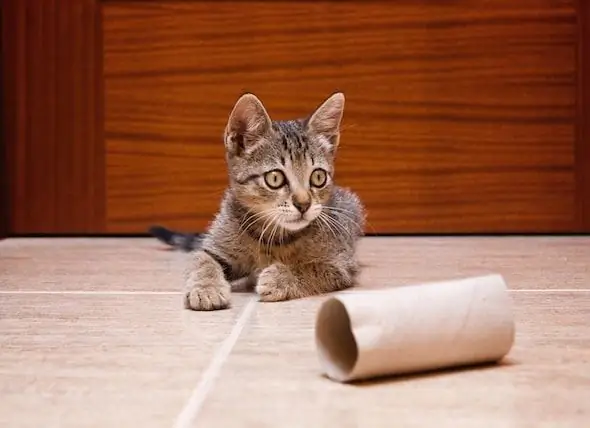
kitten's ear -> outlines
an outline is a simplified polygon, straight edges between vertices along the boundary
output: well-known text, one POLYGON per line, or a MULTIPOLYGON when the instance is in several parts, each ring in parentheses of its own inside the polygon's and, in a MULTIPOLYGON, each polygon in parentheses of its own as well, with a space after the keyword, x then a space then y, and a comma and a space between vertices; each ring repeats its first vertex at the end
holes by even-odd
POLYGON ((307 129, 311 132, 324 137, 331 146, 332 151, 338 147, 340 132, 340 125, 344 110, 345 98, 343 93, 338 92, 329 97, 322 105, 317 108, 307 121, 307 129))
POLYGON ((232 155, 239 156, 252 147, 264 136, 268 134, 271 128, 271 120, 262 103, 255 95, 247 93, 239 98, 234 107, 230 115, 225 131, 224 140, 227 151, 232 155))

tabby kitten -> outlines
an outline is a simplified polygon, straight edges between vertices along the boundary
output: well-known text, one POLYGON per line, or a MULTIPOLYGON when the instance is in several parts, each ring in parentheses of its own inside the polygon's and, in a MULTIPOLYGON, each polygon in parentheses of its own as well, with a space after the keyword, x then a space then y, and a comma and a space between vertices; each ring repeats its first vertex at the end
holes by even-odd
POLYGON ((345 99, 341 92, 330 97, 306 119, 283 121, 272 121, 260 100, 252 94, 245 94, 237 101, 229 117, 224 136, 229 182, 218 213, 206 233, 199 240, 199 248, 193 253, 186 275, 185 307, 195 310, 215 310, 229 307, 231 289, 254 288, 261 301, 283 301, 335 291, 353 286, 359 269, 354 248, 364 229, 364 209, 358 197, 352 191, 334 185, 334 163, 345 99))

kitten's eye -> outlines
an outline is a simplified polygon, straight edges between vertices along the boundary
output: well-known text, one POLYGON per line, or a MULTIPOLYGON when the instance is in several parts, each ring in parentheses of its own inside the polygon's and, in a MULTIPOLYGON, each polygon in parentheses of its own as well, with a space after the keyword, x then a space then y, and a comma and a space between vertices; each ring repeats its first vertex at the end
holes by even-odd
POLYGON ((324 187, 327 181, 327 173, 325 170, 321 169, 315 169, 312 173, 310 178, 310 182, 311 186, 319 188, 324 187))
POLYGON ((279 170, 273 170, 264 174, 264 180, 268 187, 275 190, 280 188, 286 183, 286 178, 283 172, 279 170))

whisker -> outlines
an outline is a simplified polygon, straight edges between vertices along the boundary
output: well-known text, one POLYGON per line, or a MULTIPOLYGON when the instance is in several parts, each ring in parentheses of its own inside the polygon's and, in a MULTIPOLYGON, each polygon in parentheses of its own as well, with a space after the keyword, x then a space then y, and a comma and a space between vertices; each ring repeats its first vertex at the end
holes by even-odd
POLYGON ((269 219, 264 223, 262 232, 261 232, 258 243, 258 250, 260 254, 262 245, 264 242, 263 238, 266 231, 271 225, 273 225, 274 221, 277 217, 275 210, 271 210, 270 213, 271 215, 269 219))
POLYGON ((319 227, 322 233, 327 233, 327 229, 326 231, 325 226, 323 219, 320 217, 322 217, 322 213, 320 211, 320 213, 316 218, 318 227, 319 227))
POLYGON ((328 206, 323 206, 323 208, 328 209, 330 209, 336 211, 345 212, 354 215, 357 213, 351 210, 340 207, 328 206))
POLYGON ((261 231, 257 244, 257 257, 260 265, 261 259, 261 250, 264 234, 268 227, 272 224, 273 218, 274 210, 265 210, 264 222, 261 227, 261 231))
POLYGON ((242 229, 236 239, 238 239, 253 226, 259 221, 267 218, 273 213, 266 210, 253 215, 247 220, 245 225, 241 224, 240 224, 239 228, 242 229))
POLYGON ((325 210, 335 212, 342 215, 349 221, 358 228, 358 229, 361 233, 363 229, 362 227, 352 216, 353 212, 348 210, 341 209, 334 207, 324 207, 325 210), (352 215, 347 215, 350 213, 352 215))
POLYGON ((341 222, 334 218, 330 216, 326 215, 324 218, 336 228, 346 234, 347 234, 350 239, 354 239, 351 233, 341 222))
POLYGON ((280 229, 279 246, 280 247, 282 247, 284 240, 285 229, 281 227, 280 229))
MULTIPOLYGON (((265 213, 265 211, 254 213, 251 217, 247 217, 254 211, 254 208, 249 208, 245 214, 244 214, 240 220, 239 226, 240 230, 244 225, 246 223, 248 223, 253 220, 255 222, 257 218, 265 213)), ((247 226, 246 229, 247 230, 249 226, 247 226)))
MULTIPOLYGON (((342 213, 353 222, 356 223, 360 231, 364 230, 363 229, 355 220, 358 214, 353 211, 338 207, 323 207, 326 209, 337 212, 342 213), (350 217, 349 215, 345 214, 350 214, 350 217)), ((374 233, 376 232, 375 228, 371 222, 370 222, 365 216, 364 221, 367 227, 374 233)))
POLYGON ((327 220, 326 221, 327 215, 323 212, 318 216, 318 220, 319 218, 323 224, 325 224, 328 229, 333 235, 336 240, 338 240, 338 237, 335 231, 331 225, 329 224, 327 220))
POLYGON ((279 228, 279 224, 278 221, 279 215, 277 214, 273 220, 274 227, 271 231, 267 244, 267 254, 270 258, 272 245, 273 244, 276 233, 279 228))

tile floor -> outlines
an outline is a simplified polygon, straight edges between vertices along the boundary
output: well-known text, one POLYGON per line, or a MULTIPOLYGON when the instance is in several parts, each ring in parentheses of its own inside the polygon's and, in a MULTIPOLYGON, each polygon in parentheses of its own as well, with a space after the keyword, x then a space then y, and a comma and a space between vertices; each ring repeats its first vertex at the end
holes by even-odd
POLYGON ((514 299, 517 337, 506 363, 501 366, 386 379, 354 385, 337 384, 322 377, 312 337, 315 314, 324 297, 272 304, 259 304, 251 294, 235 294, 231 310, 203 313, 182 310, 180 277, 187 255, 165 250, 151 239, 11 239, 0 242, 0 427, 308 427, 585 427, 590 425, 590 237, 462 237, 458 238, 366 238, 359 247, 364 265, 361 288, 380 288, 491 273, 503 273, 514 299))

